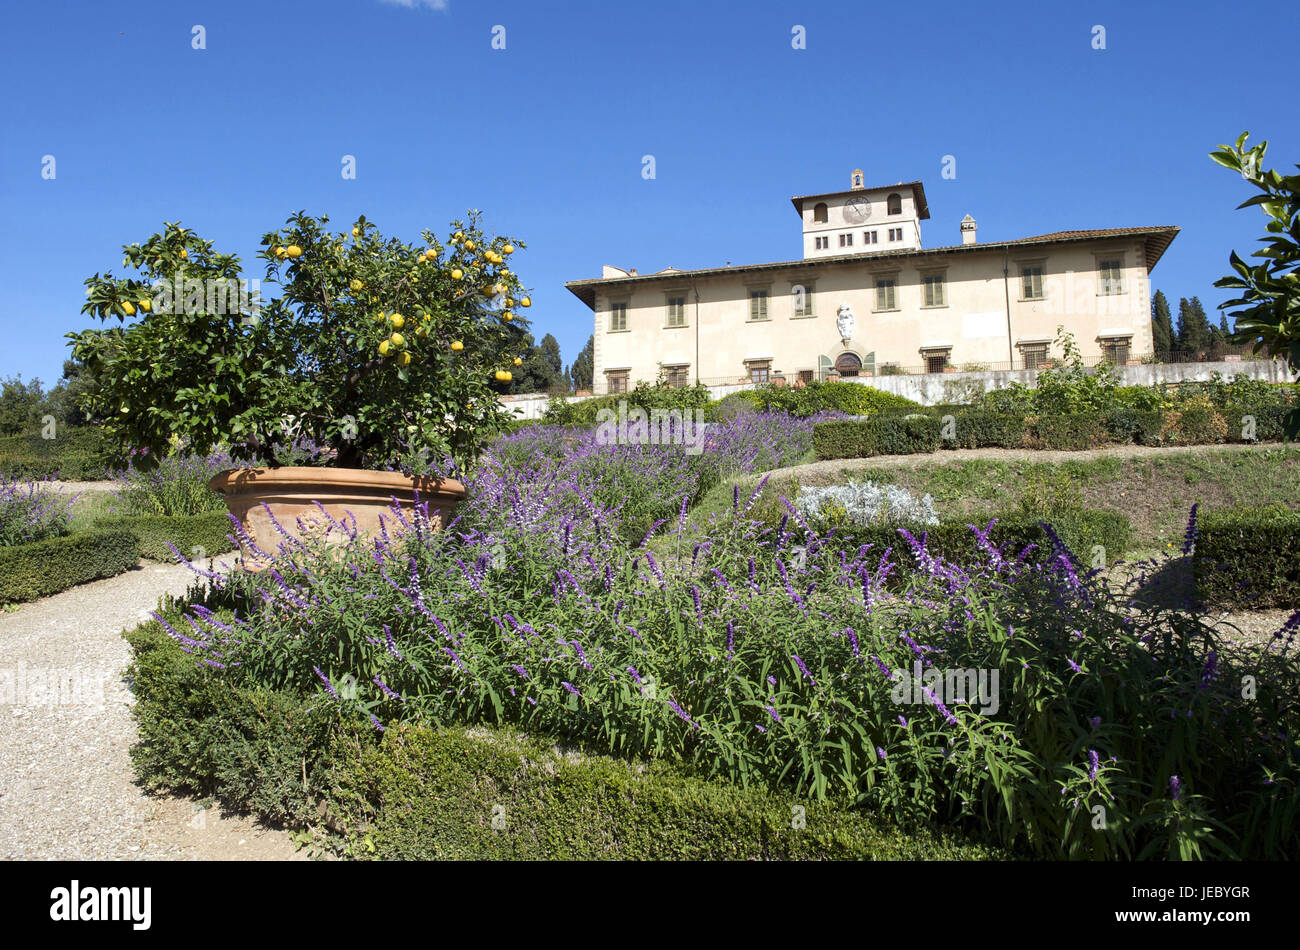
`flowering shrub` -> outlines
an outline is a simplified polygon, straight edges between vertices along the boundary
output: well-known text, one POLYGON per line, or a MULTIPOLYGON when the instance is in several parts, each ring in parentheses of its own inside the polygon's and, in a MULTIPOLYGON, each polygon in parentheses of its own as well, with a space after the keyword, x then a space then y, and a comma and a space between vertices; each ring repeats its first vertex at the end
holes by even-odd
MULTIPOLYGON (((1114 594, 1053 535, 1051 556, 1035 560, 988 543, 988 529, 971 528, 983 556, 963 571, 942 560, 904 529, 893 546, 841 551, 795 520, 775 532, 754 524, 738 491, 729 515, 664 557, 620 537, 627 503, 593 498, 589 448, 574 447, 531 470, 493 468, 463 518, 435 534, 418 513, 401 536, 351 541, 332 552, 285 537, 276 566, 262 575, 211 578, 217 592, 169 632, 228 685, 316 692, 348 720, 359 716, 383 731, 396 720, 517 726, 531 734, 565 737, 613 755, 670 759, 699 775, 773 787, 921 822, 953 822, 991 831, 1009 845, 1052 856, 1294 856, 1300 798, 1293 737, 1300 721, 1292 643, 1300 615, 1283 630, 1272 649, 1242 649, 1223 642, 1200 616, 1143 597, 1145 578, 1114 594), (999 674, 993 691, 956 698, 944 687, 954 670, 999 674), (905 584, 890 583, 901 558, 916 564, 905 584), (1247 698, 1240 687, 1246 674, 1260 687, 1247 698)), ((683 537, 679 519, 667 539, 683 537)))
POLYGON ((67 534, 70 529, 70 510, 77 496, 65 496, 56 491, 49 482, 21 481, 0 475, 0 546, 11 546, 30 543, 67 534))
POLYGON ((825 416, 798 419, 782 413, 748 413, 709 426, 694 454, 681 444, 601 444, 598 431, 554 426, 532 426, 496 440, 478 471, 467 477, 467 491, 474 502, 466 514, 467 522, 486 529, 508 521, 559 537, 565 532, 598 528, 632 544, 639 543, 651 529, 670 520, 726 477, 794 464, 804 458, 811 449, 813 426, 825 416), (589 521, 577 517, 586 511, 595 516, 589 521))
POLYGON ((228 453, 215 451, 206 455, 183 452, 157 459, 151 467, 138 467, 133 460, 126 468, 115 473, 115 503, 111 506, 115 514, 136 515, 186 516, 227 509, 220 496, 208 487, 208 481, 218 473, 236 464, 228 453))
POLYGON ((871 481, 857 482, 851 480, 847 485, 818 487, 801 486, 795 501, 796 511, 807 520, 830 526, 848 524, 869 527, 882 525, 903 526, 934 526, 940 523, 932 498, 928 493, 919 499, 907 490, 898 486, 877 484, 871 481))

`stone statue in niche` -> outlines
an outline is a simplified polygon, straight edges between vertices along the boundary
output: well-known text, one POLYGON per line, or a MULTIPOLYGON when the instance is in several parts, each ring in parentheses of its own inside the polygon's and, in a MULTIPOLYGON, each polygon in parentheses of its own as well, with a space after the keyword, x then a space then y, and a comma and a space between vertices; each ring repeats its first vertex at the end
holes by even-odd
POLYGON ((842 340, 847 341, 852 339, 855 323, 854 315, 849 305, 847 303, 839 305, 837 319, 837 327, 842 340))

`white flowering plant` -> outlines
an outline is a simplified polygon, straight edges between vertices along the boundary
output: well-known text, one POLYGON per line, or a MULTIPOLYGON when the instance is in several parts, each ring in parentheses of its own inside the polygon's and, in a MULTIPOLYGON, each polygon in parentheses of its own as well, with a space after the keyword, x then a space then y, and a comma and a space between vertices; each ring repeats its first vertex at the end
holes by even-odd
POLYGON ((898 486, 878 484, 869 480, 861 482, 851 481, 845 485, 817 487, 801 486, 795 501, 795 508, 803 518, 811 523, 829 526, 848 524, 867 527, 878 526, 935 526, 940 523, 931 494, 919 497, 898 486))

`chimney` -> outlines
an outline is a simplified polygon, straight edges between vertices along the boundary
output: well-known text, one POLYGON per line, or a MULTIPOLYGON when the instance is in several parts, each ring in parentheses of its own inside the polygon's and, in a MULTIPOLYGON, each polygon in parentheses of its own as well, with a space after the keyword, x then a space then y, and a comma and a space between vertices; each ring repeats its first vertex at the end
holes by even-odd
POLYGON ((976 231, 977 227, 975 220, 970 214, 966 214, 960 223, 961 236, 963 245, 972 245, 977 243, 976 231))

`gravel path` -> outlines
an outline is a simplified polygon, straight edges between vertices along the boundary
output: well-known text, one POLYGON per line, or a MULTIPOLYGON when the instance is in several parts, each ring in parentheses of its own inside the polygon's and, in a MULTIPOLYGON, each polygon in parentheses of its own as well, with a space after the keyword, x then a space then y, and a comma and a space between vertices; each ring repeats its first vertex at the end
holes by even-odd
POLYGON ((48 483, 53 490, 61 493, 70 494, 88 492, 109 492, 117 489, 118 483, 111 480, 101 480, 99 481, 57 481, 48 483))
POLYGON ((164 592, 183 595, 195 576, 184 566, 143 562, 135 569, 116 577, 87 584, 0 614, 0 859, 136 860, 140 859, 207 860, 304 859, 284 832, 264 829, 251 820, 224 816, 192 799, 148 795, 136 783, 128 751, 138 735, 129 709, 133 698, 121 674, 132 658, 121 631, 142 621, 164 592), (58 676, 57 671, 70 671, 75 688, 50 699, 35 679, 41 675, 58 676))

